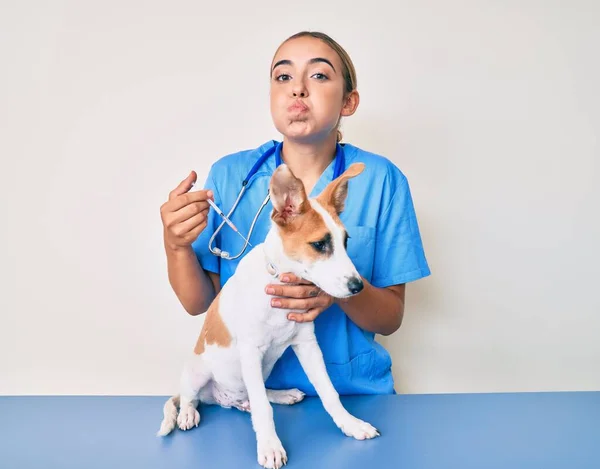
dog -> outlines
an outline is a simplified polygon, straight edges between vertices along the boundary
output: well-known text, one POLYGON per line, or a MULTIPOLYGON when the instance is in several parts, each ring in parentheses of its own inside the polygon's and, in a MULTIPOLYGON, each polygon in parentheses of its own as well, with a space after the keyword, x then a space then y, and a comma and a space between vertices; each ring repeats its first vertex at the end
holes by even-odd
POLYGON ((315 336, 313 322, 297 323, 286 318, 289 310, 273 308, 264 290, 267 284, 278 281, 277 276, 284 272, 290 272, 313 283, 334 298, 347 298, 359 293, 364 287, 362 280, 346 251, 348 235, 339 217, 344 208, 350 178, 358 176, 364 169, 364 163, 355 163, 326 187, 318 197, 309 200, 302 182, 295 177, 287 165, 282 164, 274 171, 269 184, 272 205, 271 226, 264 242, 254 247, 239 263, 235 273, 223 287, 210 306, 194 350, 181 375, 180 392, 165 402, 159 436, 167 435, 177 426, 183 431, 199 425, 200 415, 197 409, 199 402, 235 408, 250 412, 252 425, 256 435, 258 464, 266 468, 278 468, 287 463, 287 456, 275 428, 271 403, 292 404, 303 400, 304 394, 298 390, 268 390, 264 385, 276 362, 290 345, 329 415, 345 435, 361 440, 379 437, 378 429, 352 415, 343 407, 327 372, 322 353, 315 336))

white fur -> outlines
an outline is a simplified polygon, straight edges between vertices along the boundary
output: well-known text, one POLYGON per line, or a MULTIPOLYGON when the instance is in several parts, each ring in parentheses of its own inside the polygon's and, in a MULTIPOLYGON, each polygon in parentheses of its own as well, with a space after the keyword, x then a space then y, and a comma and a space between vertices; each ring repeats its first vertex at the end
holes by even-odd
POLYGON ((316 284, 323 290, 327 292, 332 296, 342 298, 350 295, 347 285, 351 277, 361 277, 343 247, 344 243, 343 231, 334 221, 330 214, 316 201, 311 201, 311 206, 322 216, 325 221, 326 225, 330 228, 333 239, 334 249, 333 255, 327 260, 317 262, 306 271, 304 278, 316 284))
POLYGON ((333 237, 334 252, 328 259, 315 262, 290 259, 285 253, 277 226, 273 225, 264 242, 253 249, 240 261, 235 273, 224 286, 220 295, 219 312, 233 339, 229 347, 207 344, 203 353, 191 356, 182 373, 179 395, 172 398, 165 404, 164 417, 158 435, 165 435, 174 429, 176 421, 180 429, 186 430, 198 425, 200 417, 196 408, 199 401, 251 412, 252 425, 256 433, 258 463, 267 468, 278 468, 287 462, 287 456, 275 428, 271 403, 292 404, 301 400, 305 395, 297 390, 273 391, 265 389, 265 382, 276 362, 290 345, 297 355, 302 366, 321 399, 326 410, 343 433, 358 439, 372 438, 379 435, 375 428, 349 414, 342 405, 327 373, 322 354, 316 340, 313 322, 297 323, 286 318, 289 310, 270 307, 271 296, 264 291, 267 284, 278 282, 267 270, 268 263, 273 264, 279 273, 290 272, 313 282, 324 291, 335 297, 345 297, 351 294, 347 286, 348 278, 359 275, 343 247, 343 231, 317 202, 312 200, 311 205, 322 216, 333 237), (179 414, 176 413, 179 398, 179 414))

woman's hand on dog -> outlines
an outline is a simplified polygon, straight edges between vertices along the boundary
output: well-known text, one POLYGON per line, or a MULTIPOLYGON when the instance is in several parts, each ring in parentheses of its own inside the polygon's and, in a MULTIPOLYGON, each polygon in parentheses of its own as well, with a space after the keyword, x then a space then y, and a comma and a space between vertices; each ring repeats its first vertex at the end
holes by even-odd
POLYGON ((287 319, 298 322, 303 322, 314 321, 318 315, 333 304, 333 297, 324 292, 314 284, 292 274, 286 273, 281 275, 280 280, 285 285, 273 284, 266 285, 266 293, 275 297, 271 301, 271 305, 276 308, 296 310, 305 312, 290 312, 287 319))

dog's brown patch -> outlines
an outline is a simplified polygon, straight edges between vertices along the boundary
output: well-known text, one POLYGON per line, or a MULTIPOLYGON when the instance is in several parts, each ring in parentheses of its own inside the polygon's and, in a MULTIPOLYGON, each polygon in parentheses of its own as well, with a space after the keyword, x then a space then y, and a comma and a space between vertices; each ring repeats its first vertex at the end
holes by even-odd
POLYGON ((341 175, 329 184, 327 186, 317 198, 317 200, 332 216, 337 223, 339 223, 338 214, 344 210, 348 187, 348 180, 361 174, 365 167, 364 163, 354 163, 341 175))
MULTIPOLYGON (((309 202, 302 182, 294 176, 287 166, 283 165, 275 171, 270 184, 271 199, 274 207, 271 218, 279 227, 285 252, 292 259, 312 261, 329 256, 330 252, 319 252, 309 243, 323 240, 330 230, 327 226, 322 215, 315 210, 309 202)), ((360 174, 364 168, 364 164, 356 163, 351 165, 341 176, 330 183, 316 199, 337 225, 343 228, 339 215, 343 210, 348 188, 348 180, 360 174)))
POLYGON ((231 344, 232 338, 230 333, 222 319, 219 310, 219 301, 220 293, 219 293, 209 308, 206 314, 206 318, 194 349, 194 353, 198 355, 203 353, 207 344, 210 345, 215 344, 221 347, 227 347, 231 344))
POLYGON ((340 218, 336 206, 332 202, 328 195, 323 196, 323 193, 316 198, 316 200, 326 212, 330 215, 333 220, 335 224, 343 228, 344 226, 340 218))
POLYGON ((309 243, 319 241, 324 238, 329 231, 322 216, 310 206, 305 212, 289 223, 280 227, 281 236, 285 252, 291 259, 302 259, 310 261, 314 261, 325 255, 315 250, 309 243))

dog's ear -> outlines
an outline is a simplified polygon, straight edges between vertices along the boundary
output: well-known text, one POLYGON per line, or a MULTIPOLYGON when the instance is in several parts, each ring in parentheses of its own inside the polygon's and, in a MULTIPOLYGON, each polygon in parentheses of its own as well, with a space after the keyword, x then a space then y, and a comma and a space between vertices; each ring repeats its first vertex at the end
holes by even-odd
POLYGON ((333 207, 338 215, 344 210, 348 187, 348 180, 357 176, 362 173, 365 167, 365 163, 353 163, 348 169, 326 187, 318 197, 317 200, 323 205, 328 205, 333 207))
POLYGON ((285 225, 306 211, 308 206, 307 198, 304 186, 301 180, 295 177, 287 165, 282 163, 274 172, 271 179, 269 188, 271 201, 274 209, 272 215, 272 219, 277 223, 281 225, 285 225))

